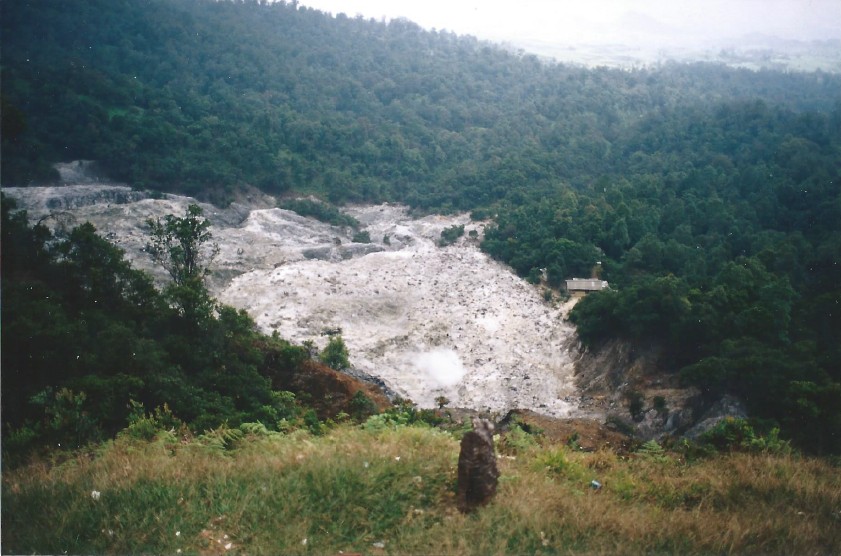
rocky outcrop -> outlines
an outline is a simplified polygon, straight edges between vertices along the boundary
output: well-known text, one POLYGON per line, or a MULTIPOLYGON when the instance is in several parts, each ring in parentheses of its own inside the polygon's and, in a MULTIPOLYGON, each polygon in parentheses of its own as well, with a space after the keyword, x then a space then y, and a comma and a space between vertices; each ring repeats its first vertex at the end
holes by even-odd
POLYGON ((362 382, 373 386, 384 394, 390 402, 394 403, 402 399, 402 396, 387 385, 385 381, 378 377, 361 370, 354 367, 351 367, 341 372, 362 382))
POLYGON ((730 395, 726 395, 707 407, 693 425, 685 432, 685 436, 692 439, 696 438, 713 428, 721 421, 728 418, 745 418, 748 416, 746 408, 742 401, 730 395))
POLYGON ((85 207, 96 206, 121 205, 135 202, 148 198, 148 194, 123 185, 92 185, 75 185, 46 187, 4 188, 3 192, 10 197, 15 198, 21 207, 26 209, 31 217, 40 219, 57 212, 72 211, 85 207))
POLYGON ((489 503, 496 493, 499 475, 493 443, 493 436, 494 426, 489 420, 478 418, 473 419, 474 430, 467 433, 462 438, 458 463, 457 503, 459 510, 466 513, 474 510, 489 503))
POLYGON ((26 208, 32 218, 41 219, 58 213, 95 205, 119 205, 135 202, 149 197, 148 193, 134 190, 126 184, 113 182, 101 173, 96 162, 89 160, 78 160, 70 162, 60 163, 53 165, 59 177, 55 185, 44 187, 4 187, 3 192, 10 197, 15 198, 22 207, 26 208))
POLYGON ((308 260, 337 261, 347 260, 372 253, 381 252, 385 250, 382 246, 371 244, 366 244, 354 243, 349 245, 329 246, 325 246, 302 250, 303 257, 308 260))
POLYGON ((681 435, 697 422, 699 413, 699 393, 697 389, 683 387, 674 372, 663 367, 662 360, 663 348, 657 345, 636 346, 622 340, 611 340, 594 349, 584 349, 582 345, 576 348, 575 373, 576 383, 581 392, 585 408, 592 416, 600 416, 615 427, 642 440, 660 440, 667 436, 681 435))

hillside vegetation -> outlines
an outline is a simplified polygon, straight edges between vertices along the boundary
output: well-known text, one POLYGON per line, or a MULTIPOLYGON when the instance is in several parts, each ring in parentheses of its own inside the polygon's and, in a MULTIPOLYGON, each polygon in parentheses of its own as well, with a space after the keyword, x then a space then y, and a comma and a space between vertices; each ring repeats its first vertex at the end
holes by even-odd
POLYGON ((343 412, 344 418, 362 419, 390 405, 382 392, 336 371, 348 367, 348 353, 341 336, 334 336, 321 353, 312 346, 297 346, 279 337, 261 334, 248 314, 214 301, 203 282, 213 251, 209 225, 198 206, 191 205, 184 216, 171 215, 149 223, 149 251, 170 273, 172 280, 158 291, 149 275, 131 268, 122 251, 98 235, 90 222, 55 236, 42 225, 29 226, 26 211, 14 211, 14 201, 2 198, 3 333, 2 338, 2 376, 3 471, 27 461, 34 454, 76 450, 93 442, 106 440, 131 423, 141 438, 154 433, 153 426, 199 432, 224 425, 234 427, 246 422, 261 422, 272 431, 304 428, 319 434, 328 420, 343 412))
MULTIPOLYGON (((336 201, 400 200, 432 208, 473 208, 535 191, 554 191, 566 182, 580 188, 599 176, 624 174, 634 152, 648 146, 635 139, 640 133, 670 142, 669 121, 693 107, 758 98, 789 110, 830 111, 838 100, 839 76, 742 71, 716 65, 673 66, 633 71, 582 68, 544 63, 533 56, 512 53, 469 37, 426 31, 405 20, 382 22, 341 16, 335 18, 292 2, 161 0, 139 3, 129 0, 61 1, 9 2, 2 7, 5 159, 3 181, 7 185, 48 178, 50 162, 95 159, 110 177, 141 187, 216 195, 218 200, 245 183, 276 193, 299 188, 320 192, 336 201)), ((809 134, 820 133, 806 119, 803 123, 809 134)))
MULTIPOLYGON (((614 289, 585 298, 571 315, 585 343, 594 347, 611 336, 665 346, 662 366, 701 390, 709 402, 728 392, 742 398, 763 430, 777 426, 802 449, 819 453, 841 452, 841 141, 841 76, 740 70, 719 65, 693 64, 631 70, 590 69, 549 63, 469 38, 424 30, 406 20, 383 22, 325 14, 285 2, 178 0, 72 0, 64 2, 34 1, 2 4, 3 185, 37 183, 55 179, 51 163, 76 159, 95 159, 105 175, 140 188, 183 191, 224 204, 246 185, 274 194, 313 193, 332 202, 401 201, 419 210, 472 210, 475 217, 496 219, 482 248, 535 282, 545 268, 549 286, 591 272, 597 262, 614 289)), ((53 373, 64 367, 85 374, 72 349, 55 354, 53 373)), ((227 313, 220 326, 240 326, 242 317, 227 313)), ((24 308, 37 316, 43 305, 24 308)), ((31 317, 34 328, 48 319, 31 317)))

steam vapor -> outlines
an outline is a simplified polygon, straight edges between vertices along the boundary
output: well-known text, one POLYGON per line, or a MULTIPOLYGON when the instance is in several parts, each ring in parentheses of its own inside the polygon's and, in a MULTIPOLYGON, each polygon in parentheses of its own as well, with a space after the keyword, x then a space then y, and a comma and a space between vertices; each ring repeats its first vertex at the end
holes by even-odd
POLYGON ((417 369, 421 372, 429 376, 441 386, 452 386, 458 383, 462 379, 466 372, 463 365, 458 356, 453 350, 445 349, 438 349, 420 354, 414 362, 417 369))

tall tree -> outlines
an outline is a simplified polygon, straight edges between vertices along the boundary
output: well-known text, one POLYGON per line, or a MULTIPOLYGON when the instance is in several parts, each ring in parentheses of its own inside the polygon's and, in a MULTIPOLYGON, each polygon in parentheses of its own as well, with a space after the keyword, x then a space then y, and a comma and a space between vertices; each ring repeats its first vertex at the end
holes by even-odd
POLYGON ((147 245, 147 251, 170 275, 173 281, 164 289, 164 294, 191 324, 200 325, 213 315, 215 304, 205 285, 205 278, 209 274, 211 265, 219 251, 218 245, 212 242, 211 222, 203 217, 203 210, 198 205, 192 204, 187 207, 184 218, 168 215, 163 219, 150 219, 146 221, 152 238, 147 245))

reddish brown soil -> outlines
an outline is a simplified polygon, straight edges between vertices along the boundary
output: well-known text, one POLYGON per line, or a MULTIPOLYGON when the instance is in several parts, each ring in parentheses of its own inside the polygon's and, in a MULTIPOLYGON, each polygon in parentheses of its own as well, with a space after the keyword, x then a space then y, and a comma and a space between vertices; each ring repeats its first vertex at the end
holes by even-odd
POLYGON ((381 411, 391 407, 390 401, 378 387, 342 373, 315 361, 307 361, 293 371, 274 374, 274 388, 292 392, 307 405, 315 409, 320 419, 334 418, 339 412, 353 413, 350 403, 356 393, 362 391, 375 405, 381 411))

